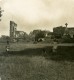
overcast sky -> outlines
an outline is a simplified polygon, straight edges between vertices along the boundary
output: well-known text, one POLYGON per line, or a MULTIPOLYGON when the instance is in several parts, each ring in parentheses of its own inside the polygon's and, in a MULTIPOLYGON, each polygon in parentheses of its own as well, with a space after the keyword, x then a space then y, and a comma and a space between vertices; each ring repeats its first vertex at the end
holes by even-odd
POLYGON ((10 25, 9 24, 10 20, 13 21, 15 21, 16 22, 18 26, 18 30, 19 30, 23 31, 22 30, 28 33, 33 30, 35 29, 52 30, 54 26, 55 27, 60 26, 62 25, 63 27, 66 22, 70 25, 67 26, 72 27, 74 26, 74 0, 0 0, 0 5, 4 11, 3 13, 2 20, 1 22, 0 20, 0 36, 1 34, 5 35, 9 35, 9 29, 10 25))

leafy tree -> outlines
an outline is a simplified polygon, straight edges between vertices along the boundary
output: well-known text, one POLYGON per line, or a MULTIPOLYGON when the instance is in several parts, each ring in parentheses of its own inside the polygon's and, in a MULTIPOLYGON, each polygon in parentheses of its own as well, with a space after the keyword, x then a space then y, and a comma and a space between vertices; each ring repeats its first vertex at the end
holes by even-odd
POLYGON ((36 35, 42 30, 34 30, 30 32, 29 36, 30 40, 35 41, 35 39, 36 35))
POLYGON ((38 41, 39 38, 45 38, 45 31, 41 31, 35 35, 35 41, 38 41))

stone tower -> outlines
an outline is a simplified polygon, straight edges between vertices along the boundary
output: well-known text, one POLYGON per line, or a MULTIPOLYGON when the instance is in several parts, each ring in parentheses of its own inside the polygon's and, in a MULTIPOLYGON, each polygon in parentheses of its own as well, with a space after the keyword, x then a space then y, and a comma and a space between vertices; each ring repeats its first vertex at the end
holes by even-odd
POLYGON ((17 25, 15 22, 11 21, 10 22, 10 38, 15 39, 13 38, 17 38, 16 37, 17 25))

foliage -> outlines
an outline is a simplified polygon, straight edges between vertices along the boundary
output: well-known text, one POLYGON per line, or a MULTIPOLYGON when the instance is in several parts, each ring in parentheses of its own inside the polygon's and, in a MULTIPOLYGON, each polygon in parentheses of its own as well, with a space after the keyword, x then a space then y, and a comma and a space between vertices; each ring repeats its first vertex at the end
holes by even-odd
POLYGON ((64 43, 74 43, 74 38, 70 38, 72 37, 69 35, 65 35, 65 37, 64 35, 62 39, 64 43))
POLYGON ((45 31, 41 31, 35 35, 35 41, 38 41, 39 38, 45 38, 45 31))

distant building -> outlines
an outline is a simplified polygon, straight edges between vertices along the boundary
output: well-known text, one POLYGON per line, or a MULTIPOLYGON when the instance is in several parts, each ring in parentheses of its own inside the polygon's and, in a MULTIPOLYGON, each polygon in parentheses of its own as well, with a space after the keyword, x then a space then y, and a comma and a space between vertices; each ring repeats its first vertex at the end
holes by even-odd
POLYGON ((16 38, 23 38, 25 34, 25 32, 23 31, 16 31, 16 38))
POLYGON ((66 35, 64 36, 68 35, 72 38, 74 38, 74 27, 70 27, 72 28, 66 28, 64 35, 66 35))
POLYGON ((10 22, 10 38, 16 38, 17 24, 15 22, 11 21, 10 22))
POLYGON ((68 32, 71 38, 74 38, 74 27, 72 28, 68 28, 68 32))
POLYGON ((68 25, 68 23, 64 24, 67 26, 63 27, 61 26, 53 28, 53 34, 55 38, 61 38, 65 36, 68 37, 66 36, 70 36, 70 38, 74 38, 74 27, 67 27, 68 25))
POLYGON ((17 29, 17 25, 14 21, 10 21, 10 36, 11 40, 15 42, 17 39, 23 39, 26 34, 24 31, 18 31, 17 29))
POLYGON ((55 38, 62 38, 63 34, 64 36, 65 30, 66 27, 60 26, 58 27, 53 28, 53 34, 55 38))

